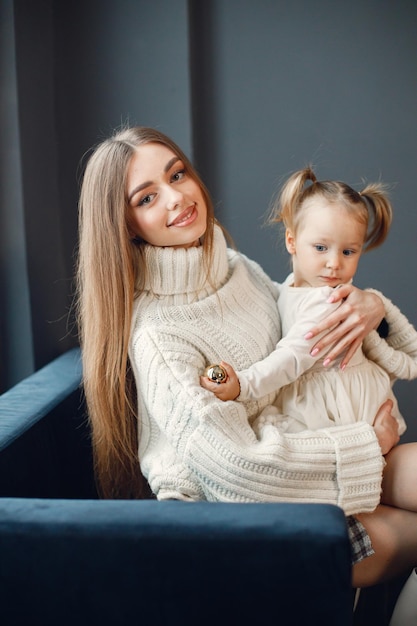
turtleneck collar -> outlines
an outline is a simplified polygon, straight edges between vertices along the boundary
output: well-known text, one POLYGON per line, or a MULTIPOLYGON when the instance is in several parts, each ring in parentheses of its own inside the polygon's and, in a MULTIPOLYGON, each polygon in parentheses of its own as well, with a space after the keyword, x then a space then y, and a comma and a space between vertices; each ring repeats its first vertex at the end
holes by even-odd
POLYGON ((213 257, 210 273, 211 286, 207 284, 205 268, 203 261, 203 247, 175 248, 146 245, 144 249, 145 262, 148 269, 144 291, 150 292, 155 296, 161 298, 171 297, 176 300, 183 295, 187 301, 199 299, 211 294, 225 283, 229 271, 227 249, 227 245, 222 230, 216 225, 214 228, 213 257))

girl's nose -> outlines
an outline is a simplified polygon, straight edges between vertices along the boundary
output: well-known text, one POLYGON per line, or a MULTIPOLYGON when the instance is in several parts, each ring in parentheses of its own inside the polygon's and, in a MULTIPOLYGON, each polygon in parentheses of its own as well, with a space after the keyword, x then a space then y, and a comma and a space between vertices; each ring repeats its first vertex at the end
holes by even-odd
POLYGON ((327 267, 334 269, 338 268, 340 265, 340 261, 339 256, 338 254, 334 254, 330 256, 329 256, 327 260, 327 267))

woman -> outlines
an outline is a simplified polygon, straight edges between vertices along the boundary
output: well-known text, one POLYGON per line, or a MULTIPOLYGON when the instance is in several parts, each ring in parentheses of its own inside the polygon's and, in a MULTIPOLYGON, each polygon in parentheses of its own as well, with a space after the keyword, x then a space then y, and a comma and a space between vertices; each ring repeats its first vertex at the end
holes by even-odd
MULTIPOLYGON (((261 410, 275 399, 273 394, 248 404, 222 403, 198 384, 204 367, 222 357, 239 370, 268 355, 281 336, 276 304, 279 286, 271 281, 257 264, 227 247, 224 232, 215 220, 209 194, 185 155, 169 138, 155 130, 141 127, 121 131, 98 146, 87 164, 80 197, 79 313, 86 399, 92 427, 97 477, 103 496, 122 497, 140 494, 141 469, 157 499, 228 501, 297 501, 334 503, 342 507, 347 515, 360 514, 368 534, 357 525, 363 546, 370 537, 376 553, 354 566, 354 586, 366 586, 417 563, 417 514, 379 505, 384 457, 398 441, 398 431, 389 400, 379 409, 373 427, 365 422, 286 436, 269 429, 259 440, 250 426, 261 410), (137 455, 138 435, 140 468, 137 455)), ((338 325, 315 345, 318 350, 337 342, 327 355, 331 361, 350 344, 347 361, 368 332, 380 323, 384 313, 381 298, 346 285, 337 295, 348 300, 313 333, 338 325)), ((408 456, 391 454, 398 478, 417 454, 413 445, 408 456)))

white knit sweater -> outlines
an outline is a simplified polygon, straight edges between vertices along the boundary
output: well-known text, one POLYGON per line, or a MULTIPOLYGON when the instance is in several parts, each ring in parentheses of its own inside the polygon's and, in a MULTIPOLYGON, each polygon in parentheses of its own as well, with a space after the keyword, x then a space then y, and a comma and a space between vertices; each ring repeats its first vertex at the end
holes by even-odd
MULTIPOLYGON (((274 399, 273 395, 248 403, 222 402, 199 385, 199 376, 207 365, 223 359, 239 370, 265 357, 275 346, 281 334, 276 305, 279 286, 271 281, 257 264, 227 247, 221 229, 215 228, 215 259, 212 269, 213 287, 205 283, 201 248, 180 249, 145 247, 145 253, 149 276, 145 291, 135 300, 130 349, 130 357, 138 389, 139 437, 139 456, 144 474, 159 499, 168 498, 235 502, 278 501, 334 503, 342 507, 346 514, 373 510, 379 502, 384 461, 373 428, 364 422, 320 430, 285 435, 272 428, 266 428, 258 440, 250 425, 260 410, 274 399)), ((375 353, 382 341, 373 336, 372 348, 375 353)), ((387 310, 387 322, 393 322, 387 310)))

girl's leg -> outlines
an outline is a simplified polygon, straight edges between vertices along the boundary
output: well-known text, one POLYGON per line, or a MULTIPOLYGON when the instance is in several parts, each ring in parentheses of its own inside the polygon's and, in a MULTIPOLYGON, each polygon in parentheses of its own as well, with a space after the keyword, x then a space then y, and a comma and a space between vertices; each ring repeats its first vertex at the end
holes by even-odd
POLYGON ((365 587, 381 583, 408 572, 417 564, 417 513, 381 504, 373 513, 356 515, 366 528, 376 553, 353 566, 353 587, 365 587))
POLYGON ((417 443, 411 443, 395 446, 386 456, 386 460, 387 464, 384 470, 382 488, 381 503, 416 512, 417 510, 417 443))

